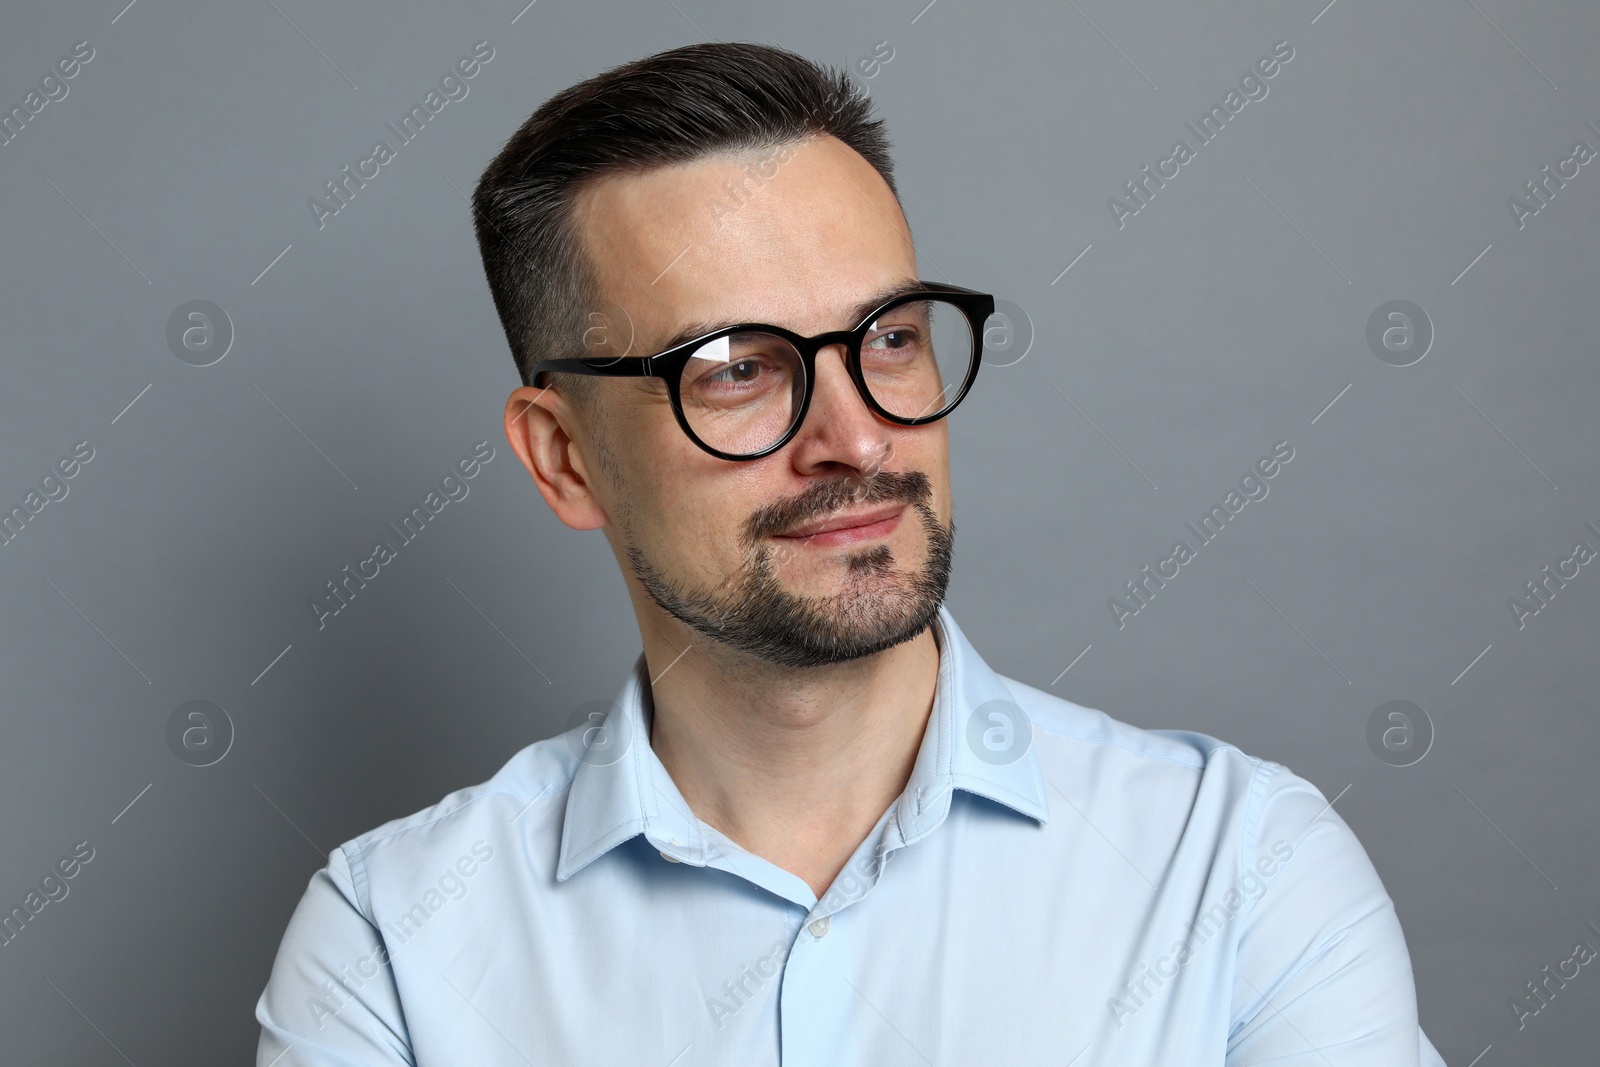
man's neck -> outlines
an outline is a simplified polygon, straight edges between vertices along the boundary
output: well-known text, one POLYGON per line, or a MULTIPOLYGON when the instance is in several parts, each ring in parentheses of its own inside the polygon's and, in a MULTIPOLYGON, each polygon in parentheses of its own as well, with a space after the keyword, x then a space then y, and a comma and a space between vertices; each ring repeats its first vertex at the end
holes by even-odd
POLYGON ((696 817, 751 852, 804 879, 819 898, 908 782, 933 704, 940 655, 931 626, 913 640, 865 659, 832 666, 799 670, 769 666, 732 653, 675 623, 645 642, 654 710, 649 742, 696 817))

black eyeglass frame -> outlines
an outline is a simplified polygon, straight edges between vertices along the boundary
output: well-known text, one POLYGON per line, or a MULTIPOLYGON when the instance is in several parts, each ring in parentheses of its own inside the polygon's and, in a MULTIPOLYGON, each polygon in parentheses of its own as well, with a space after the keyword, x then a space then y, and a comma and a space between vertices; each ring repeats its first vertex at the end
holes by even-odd
POLYGON ((820 349, 839 344, 846 345, 846 368, 862 399, 875 414, 899 426, 922 425, 946 417, 969 392, 982 362, 984 325, 996 309, 993 295, 954 285, 919 280, 916 288, 890 298, 866 315, 855 328, 806 337, 776 325, 760 323, 743 323, 718 329, 647 357, 582 357, 544 360, 535 365, 530 380, 536 385, 546 372, 615 377, 634 376, 659 377, 665 379, 676 421, 692 441, 706 452, 721 459, 738 462, 759 459, 778 451, 794 438, 806 418, 815 388, 815 359, 820 349), (792 344, 801 357, 805 378, 802 400, 790 426, 777 442, 758 452, 746 454, 726 453, 698 438, 682 409, 681 375, 688 362, 701 347, 714 340, 737 333, 758 331, 777 335, 792 344), (955 305, 967 319, 973 342, 973 354, 966 377, 952 401, 932 416, 902 417, 886 411, 871 395, 861 370, 861 347, 872 324, 892 308, 926 299, 936 299, 955 305))

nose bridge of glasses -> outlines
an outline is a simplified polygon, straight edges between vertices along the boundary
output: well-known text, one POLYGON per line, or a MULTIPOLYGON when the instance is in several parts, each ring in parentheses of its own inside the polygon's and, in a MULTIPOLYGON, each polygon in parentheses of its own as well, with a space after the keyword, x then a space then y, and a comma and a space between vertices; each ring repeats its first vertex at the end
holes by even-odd
POLYGON ((837 356, 838 371, 851 381, 847 391, 857 394, 859 400, 859 394, 849 370, 849 362, 855 335, 848 331, 836 331, 811 338, 816 346, 816 353, 813 391, 823 375, 824 356, 831 353, 837 356))
POLYGON ((830 349, 839 349, 839 354, 843 357, 847 355, 856 335, 851 331, 832 331, 814 336, 811 340, 816 347, 819 356, 823 351, 830 349))

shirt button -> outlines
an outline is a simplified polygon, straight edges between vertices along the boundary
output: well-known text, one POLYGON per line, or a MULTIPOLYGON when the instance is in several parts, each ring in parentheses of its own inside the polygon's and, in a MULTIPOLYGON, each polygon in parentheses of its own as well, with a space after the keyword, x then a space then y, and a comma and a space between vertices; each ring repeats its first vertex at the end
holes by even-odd
POLYGON ((682 861, 663 850, 660 853, 663 859, 673 863, 679 863, 682 861))
POLYGON ((826 935, 829 930, 831 925, 829 917, 825 916, 812 922, 808 926, 809 930, 815 938, 820 939, 826 935))

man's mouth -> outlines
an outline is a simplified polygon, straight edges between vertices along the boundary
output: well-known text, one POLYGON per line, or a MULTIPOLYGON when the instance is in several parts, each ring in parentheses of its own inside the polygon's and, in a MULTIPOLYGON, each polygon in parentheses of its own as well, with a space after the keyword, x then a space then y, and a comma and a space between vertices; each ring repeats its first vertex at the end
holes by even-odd
POLYGON ((818 545, 839 545, 885 537, 895 529, 907 505, 902 502, 844 513, 807 523, 775 536, 781 540, 818 545))

